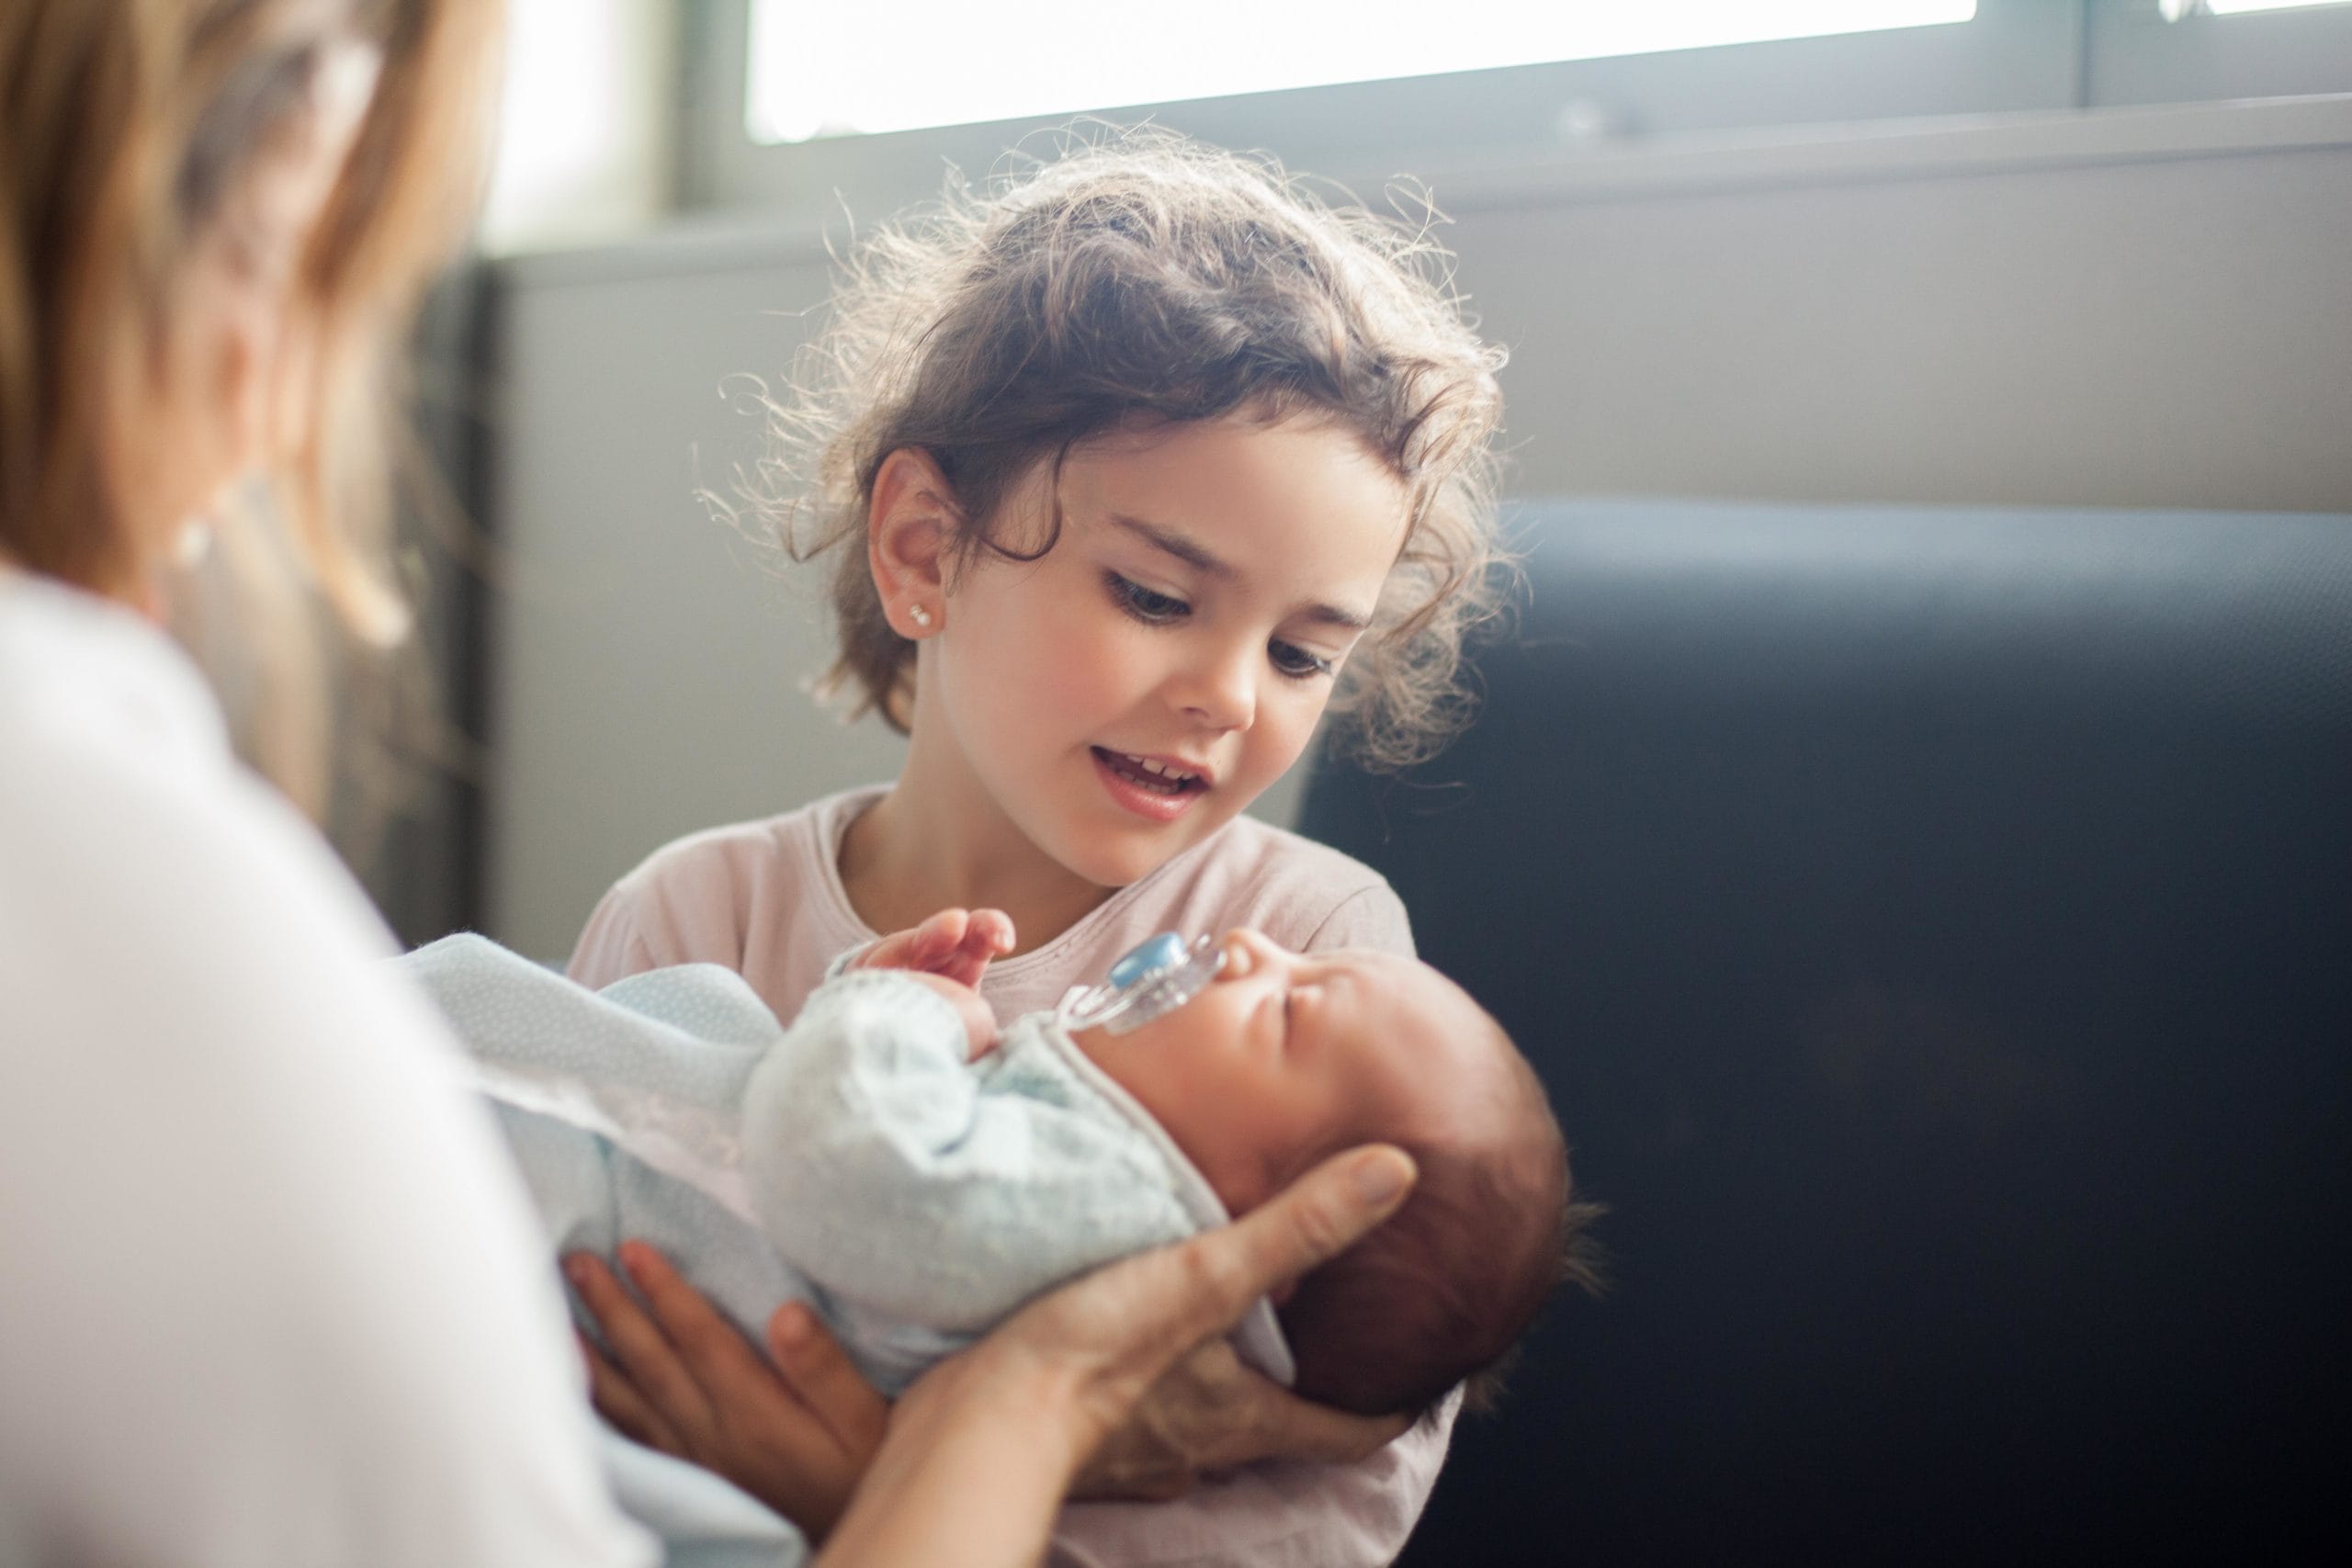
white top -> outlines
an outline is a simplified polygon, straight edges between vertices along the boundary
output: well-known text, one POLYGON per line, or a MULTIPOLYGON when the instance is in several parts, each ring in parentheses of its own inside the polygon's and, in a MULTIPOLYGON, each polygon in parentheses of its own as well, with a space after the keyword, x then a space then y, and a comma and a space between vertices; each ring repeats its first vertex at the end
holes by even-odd
POLYGON ((311 827, 232 760, 216 705, 186 657, 144 622, 107 603, 0 570, 0 1562, 118 1562, 262 1568, 276 1564, 588 1565, 650 1562, 652 1546, 613 1506, 599 1473, 581 1371, 528 1208, 484 1113, 461 1092, 442 1026, 384 964, 394 942, 311 827))

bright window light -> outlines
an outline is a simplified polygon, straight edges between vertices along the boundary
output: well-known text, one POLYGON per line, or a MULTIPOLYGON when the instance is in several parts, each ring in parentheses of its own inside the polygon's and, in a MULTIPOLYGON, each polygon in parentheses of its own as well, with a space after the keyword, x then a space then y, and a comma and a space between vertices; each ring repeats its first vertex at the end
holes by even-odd
POLYGON ((2204 9, 2214 15, 2226 15, 2313 7, 2318 6, 2344 4, 2344 0, 2205 0, 2204 9))
POLYGON ((825 0, 752 0, 746 119, 750 136, 763 143, 1082 112, 1127 106, 1521 64, 1969 21, 1976 0, 1453 0, 1433 8, 1427 0, 1188 0, 1179 6, 1106 6, 1102 0, 900 0, 886 5, 825 0))

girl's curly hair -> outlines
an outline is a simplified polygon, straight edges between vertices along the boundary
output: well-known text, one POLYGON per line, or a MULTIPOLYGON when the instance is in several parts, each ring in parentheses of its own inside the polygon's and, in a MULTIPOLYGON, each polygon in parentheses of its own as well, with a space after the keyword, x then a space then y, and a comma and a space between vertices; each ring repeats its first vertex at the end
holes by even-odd
POLYGON ((1505 579, 1496 516, 1500 351, 1480 341, 1452 288, 1450 254, 1430 238, 1433 208, 1415 225, 1323 201, 1275 165, 1155 131, 1126 131, 976 189, 963 186, 854 247, 835 285, 830 322, 801 355, 785 398, 765 400, 772 449, 725 511, 800 560, 844 545, 831 588, 841 650, 823 684, 904 731, 910 716, 915 647, 888 626, 862 548, 874 479, 888 453, 908 446, 927 452, 951 484, 965 525, 950 543, 951 565, 965 568, 982 551, 1035 559, 992 537, 1006 491, 1041 459, 1057 467, 1076 443, 1135 421, 1200 421, 1234 414, 1323 417, 1363 438, 1407 487, 1411 524, 1371 628, 1346 666, 1330 710, 1351 720, 1351 750, 1371 766, 1399 767, 1438 750, 1469 716, 1459 677, 1464 632, 1494 611, 1505 579))

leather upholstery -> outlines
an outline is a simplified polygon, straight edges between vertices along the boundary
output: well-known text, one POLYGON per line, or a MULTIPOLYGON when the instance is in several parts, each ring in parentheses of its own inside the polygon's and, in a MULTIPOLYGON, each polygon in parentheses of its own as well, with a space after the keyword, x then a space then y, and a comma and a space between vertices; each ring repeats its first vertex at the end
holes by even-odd
POLYGON ((1408 1562, 1450 1563, 2245 1557, 2352 1542, 2341 1493, 2352 1431, 2352 518, 1585 502, 1522 513, 1529 580, 1512 638, 1479 654, 1483 716, 1436 762, 1385 781, 1327 765, 1311 786, 1303 828, 1385 872, 1410 908, 1422 951, 1498 1014, 1546 1078, 1615 1263, 1611 1294, 1555 1306, 1499 1417, 1467 1423, 1408 1562))

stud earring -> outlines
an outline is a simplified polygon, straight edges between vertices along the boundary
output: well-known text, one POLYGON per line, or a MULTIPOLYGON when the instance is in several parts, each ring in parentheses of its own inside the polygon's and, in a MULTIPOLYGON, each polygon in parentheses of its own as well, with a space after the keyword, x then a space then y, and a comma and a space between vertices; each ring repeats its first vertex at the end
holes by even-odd
POLYGON ((919 628, 929 630, 933 625, 933 616, 930 611, 919 603, 910 606, 909 614, 919 628))

